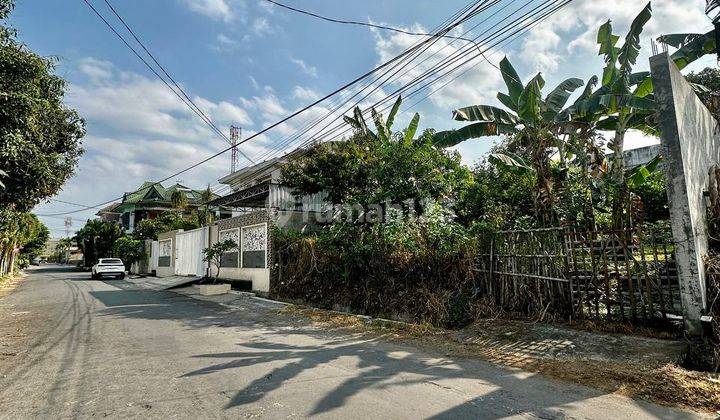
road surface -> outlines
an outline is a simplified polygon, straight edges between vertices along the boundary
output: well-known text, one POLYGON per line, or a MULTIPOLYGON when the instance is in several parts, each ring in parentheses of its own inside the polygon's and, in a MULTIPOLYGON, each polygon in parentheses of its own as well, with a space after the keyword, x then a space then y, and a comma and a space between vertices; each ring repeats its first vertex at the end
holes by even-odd
POLYGON ((248 298, 235 308, 197 300, 169 291, 149 291, 122 280, 91 281, 87 273, 77 273, 65 268, 48 266, 34 269, 16 291, 0 300, 0 418, 78 418, 96 417, 127 418, 347 418, 351 419, 482 418, 690 418, 691 414, 628 399, 475 360, 449 358, 390 343, 320 330, 298 317, 278 313, 275 305, 248 298))

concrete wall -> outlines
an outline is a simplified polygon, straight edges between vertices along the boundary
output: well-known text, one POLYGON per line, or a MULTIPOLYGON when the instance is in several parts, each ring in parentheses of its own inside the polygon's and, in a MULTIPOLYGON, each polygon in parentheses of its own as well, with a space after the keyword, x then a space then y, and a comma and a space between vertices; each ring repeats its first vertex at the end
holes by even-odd
MULTIPOLYGON (((210 231, 210 238, 211 244, 217 243, 220 231, 256 225, 262 223, 267 223, 267 237, 266 268, 220 267, 219 279, 230 280, 238 280, 251 281, 253 291, 268 293, 270 289, 271 269, 274 264, 271 229, 274 224, 267 210, 259 210, 254 212, 249 213, 216 222, 210 231)), ((211 268, 215 271, 215 266, 211 268)))
POLYGON ((669 181, 668 191, 669 205, 681 291, 683 309, 687 332, 695 335, 701 332, 700 318, 706 307, 706 296, 703 257, 707 252, 708 246, 706 226, 706 206, 703 192, 708 189, 708 171, 711 166, 720 163, 720 137, 717 123, 665 52, 650 59, 655 96, 657 102, 662 146, 664 152, 666 173, 669 181))
POLYGON ((176 249, 176 236, 178 232, 182 232, 182 230, 176 230, 174 231, 164 232, 158 235, 158 241, 161 245, 163 241, 168 240, 168 239, 172 241, 171 246, 171 252, 170 263, 169 267, 167 266, 158 266, 156 270, 156 277, 166 277, 175 275, 175 271, 176 249))

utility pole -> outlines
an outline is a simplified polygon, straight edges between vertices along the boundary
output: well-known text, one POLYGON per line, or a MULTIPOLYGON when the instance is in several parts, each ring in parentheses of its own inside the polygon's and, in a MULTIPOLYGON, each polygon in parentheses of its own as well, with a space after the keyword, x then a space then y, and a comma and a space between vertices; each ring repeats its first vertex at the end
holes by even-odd
POLYGON ((232 145, 231 154, 231 173, 235 172, 237 168, 237 164, 238 154, 237 147, 238 141, 241 135, 241 128, 231 124, 230 129, 231 147, 232 145))
POLYGON ((712 20, 715 30, 716 52, 719 61, 720 59, 720 0, 706 0, 706 7, 705 12, 708 17, 712 20))

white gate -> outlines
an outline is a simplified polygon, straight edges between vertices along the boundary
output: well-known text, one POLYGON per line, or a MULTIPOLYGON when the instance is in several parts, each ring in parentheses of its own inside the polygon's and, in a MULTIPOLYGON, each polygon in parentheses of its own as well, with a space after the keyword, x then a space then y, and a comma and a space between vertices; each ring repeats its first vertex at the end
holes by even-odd
POLYGON ((159 250, 159 244, 157 240, 153 240, 155 241, 152 241, 151 250, 151 254, 149 268, 149 272, 151 273, 155 270, 156 270, 158 266, 159 250))
POLYGON ((207 247, 209 232, 208 226, 201 228, 185 232, 178 232, 176 236, 176 247, 175 274, 183 276, 196 276, 201 277, 205 275, 206 269, 206 264, 203 260, 202 250, 207 247))

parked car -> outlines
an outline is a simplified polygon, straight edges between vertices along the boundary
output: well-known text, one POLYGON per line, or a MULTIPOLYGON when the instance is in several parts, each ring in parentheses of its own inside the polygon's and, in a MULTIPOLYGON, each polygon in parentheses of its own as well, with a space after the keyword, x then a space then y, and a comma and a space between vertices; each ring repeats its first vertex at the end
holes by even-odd
POLYGON ((120 259, 116 258, 100 258, 97 264, 92 267, 91 279, 99 279, 105 276, 112 276, 118 279, 123 279, 125 276, 125 267, 123 263, 120 259))

